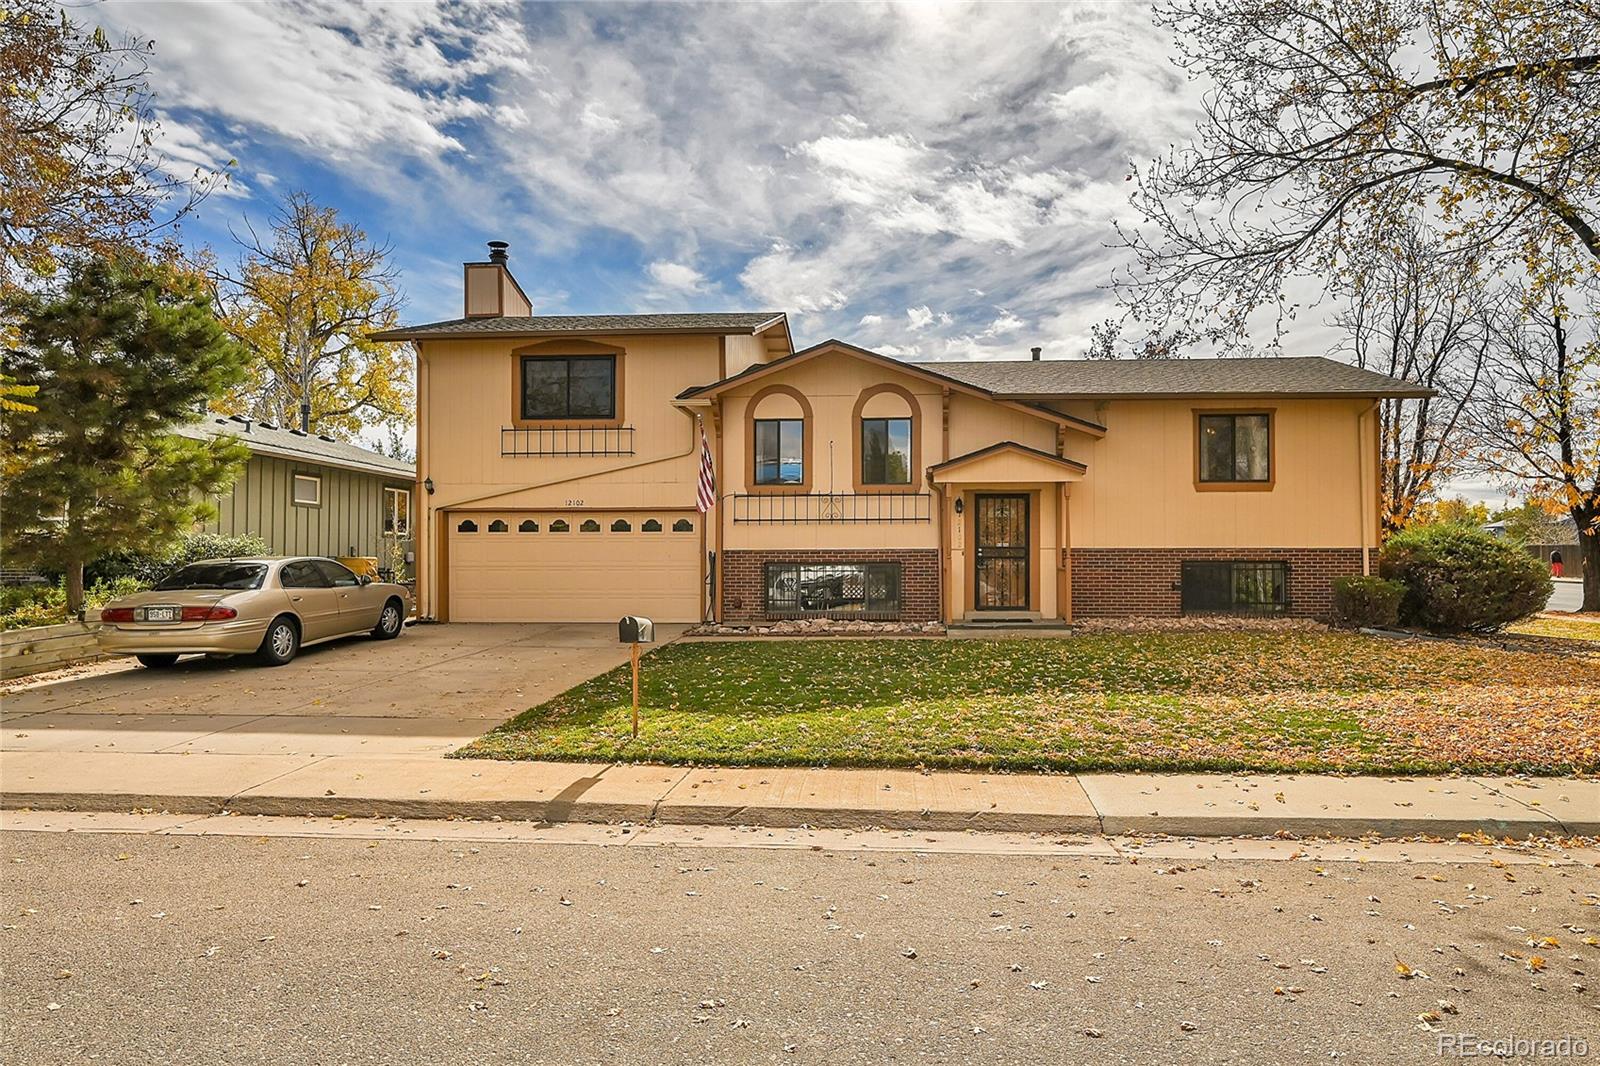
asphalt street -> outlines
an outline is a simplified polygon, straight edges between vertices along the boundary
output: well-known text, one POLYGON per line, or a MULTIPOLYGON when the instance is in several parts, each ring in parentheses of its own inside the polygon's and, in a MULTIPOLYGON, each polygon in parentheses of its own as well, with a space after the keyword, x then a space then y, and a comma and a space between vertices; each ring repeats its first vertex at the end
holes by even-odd
POLYGON ((13 1066, 86 1062, 139 1064, 648 1063, 1146 1063, 1437 1062, 1441 1037, 1468 1032, 1482 1039, 1586 1037, 1600 1056, 1600 881, 1593 866, 1568 862, 1332 861, 1290 842, 1270 861, 1218 858, 1209 843, 1160 854, 967 854, 816 846, 790 849, 264 836, 167 836, 14 831, 3 832, 3 1062, 13 1066))

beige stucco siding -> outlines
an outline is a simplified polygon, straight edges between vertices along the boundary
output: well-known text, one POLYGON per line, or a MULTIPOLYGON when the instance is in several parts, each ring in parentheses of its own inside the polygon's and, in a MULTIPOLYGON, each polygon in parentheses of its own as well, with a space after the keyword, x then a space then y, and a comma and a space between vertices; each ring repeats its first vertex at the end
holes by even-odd
MULTIPOLYGON (((419 553, 427 560, 439 556, 437 512, 461 507, 546 508, 680 508, 692 505, 698 469, 698 439, 693 418, 670 402, 680 391, 715 380, 719 369, 719 337, 702 335, 587 336, 586 343, 620 350, 618 423, 632 427, 633 454, 609 456, 502 456, 501 431, 517 421, 517 349, 530 342, 504 340, 423 342, 426 372, 419 375, 419 482, 431 477, 435 493, 420 497, 429 512, 419 524, 419 553)), ((438 609, 439 566, 424 566, 422 596, 425 612, 438 609)), ((626 581, 626 567, 613 569, 615 581, 626 581)))
MULTIPOLYGON (((1361 414, 1372 405, 1366 400, 1280 400, 1211 402, 1183 400, 1111 401, 1097 415, 1108 431, 1099 441, 1068 440, 1067 454, 1088 464, 1088 473, 1071 495, 1072 542, 1079 547, 1354 547, 1362 545, 1363 504, 1374 496, 1375 465, 1370 434, 1361 424, 1361 414), (1274 483, 1270 491, 1198 491, 1195 486, 1196 410, 1270 410, 1274 411, 1274 483)), ((1376 536, 1373 511, 1367 507, 1367 544, 1376 536)))

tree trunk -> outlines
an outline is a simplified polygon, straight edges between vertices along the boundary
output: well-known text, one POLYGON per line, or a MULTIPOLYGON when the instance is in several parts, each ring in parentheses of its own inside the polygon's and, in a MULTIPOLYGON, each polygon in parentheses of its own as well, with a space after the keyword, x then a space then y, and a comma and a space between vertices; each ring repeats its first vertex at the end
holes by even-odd
POLYGON ((1583 596, 1581 610, 1585 612, 1600 612, 1600 531, 1593 528, 1592 519, 1588 525, 1581 521, 1578 526, 1578 551, 1580 558, 1583 596))
POLYGON ((66 593, 66 609, 69 616, 81 618, 84 604, 84 564, 80 561, 72 561, 67 564, 65 571, 66 593))

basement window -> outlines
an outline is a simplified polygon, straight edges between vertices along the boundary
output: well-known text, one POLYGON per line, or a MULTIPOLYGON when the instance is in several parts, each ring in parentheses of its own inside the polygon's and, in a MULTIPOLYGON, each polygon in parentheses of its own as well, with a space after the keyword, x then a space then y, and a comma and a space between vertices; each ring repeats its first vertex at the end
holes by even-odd
POLYGON ((1183 614, 1282 614, 1288 610, 1287 579, 1287 563, 1280 561, 1190 561, 1181 563, 1181 606, 1183 614))
POLYGON ((895 563, 838 564, 770 563, 765 571, 766 617, 774 619, 812 617, 881 620, 893 620, 899 617, 901 605, 901 564, 895 563))

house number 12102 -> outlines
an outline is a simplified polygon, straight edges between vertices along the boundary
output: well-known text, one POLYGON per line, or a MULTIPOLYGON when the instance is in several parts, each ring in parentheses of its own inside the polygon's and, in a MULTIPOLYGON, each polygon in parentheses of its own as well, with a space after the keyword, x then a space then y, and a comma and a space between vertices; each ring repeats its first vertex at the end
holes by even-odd
POLYGON ((586 502, 582 499, 567 499, 564 506, 571 507, 583 507, 586 502))

